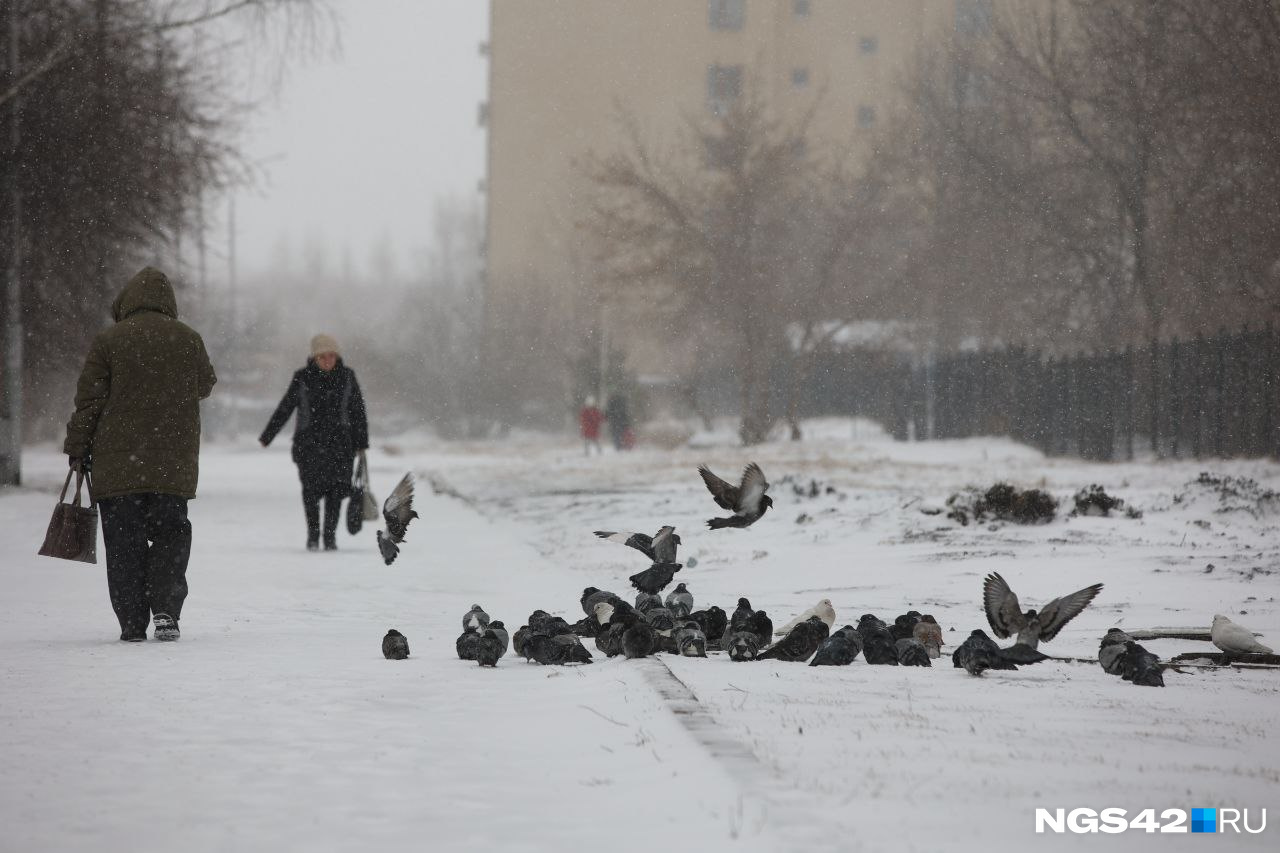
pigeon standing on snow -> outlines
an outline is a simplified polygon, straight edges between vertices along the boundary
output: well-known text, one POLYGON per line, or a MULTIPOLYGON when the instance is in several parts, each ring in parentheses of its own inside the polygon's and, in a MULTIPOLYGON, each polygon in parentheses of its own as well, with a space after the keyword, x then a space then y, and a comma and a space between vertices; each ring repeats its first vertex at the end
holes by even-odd
POLYGON ((735 632, 745 630, 745 626, 754 611, 750 602, 746 597, 739 597, 735 610, 729 616, 728 631, 735 632))
POLYGON ((487 627, 480 630, 480 634, 476 649, 476 660, 480 666, 496 667, 498 660, 505 654, 506 648, 505 636, 501 637, 493 627, 487 627))
POLYGON ((1100 665, 1108 674, 1121 675, 1123 671, 1123 661, 1126 650, 1126 643, 1132 641, 1132 637, 1119 628, 1111 628, 1101 640, 1098 657, 1100 665))
POLYGON ((399 552, 398 545, 404 541, 407 527, 412 519, 419 517, 417 512, 413 510, 414 484, 413 474, 409 471, 402 479, 384 502, 382 510, 383 518, 387 529, 386 534, 381 530, 377 531, 376 536, 378 547, 386 565, 390 565, 396 558, 399 552))
POLYGON ((894 638, 883 621, 871 614, 864 614, 860 619, 856 629, 862 641, 864 661, 872 665, 899 665, 898 655, 894 638))
POLYGON ((665 598, 665 606, 680 618, 686 617, 693 611, 694 597, 687 589, 686 584, 682 582, 665 598))
POLYGON ((759 650, 760 640, 755 634, 749 631, 741 631, 730 634, 722 641, 722 645, 728 653, 731 660, 736 661, 748 661, 756 659, 759 650))
POLYGON ((809 665, 814 666, 841 666, 851 664, 862 650, 862 641, 856 630, 849 625, 832 634, 821 644, 809 665))
POLYGON ((1035 610, 1022 611, 1017 597, 999 573, 991 573, 984 581, 983 596, 986 615, 996 637, 1003 639, 1017 633, 1016 643, 1036 649, 1039 641, 1051 641, 1067 623, 1085 609, 1103 588, 1101 582, 1048 602, 1039 612, 1035 610))
POLYGON ((456 640, 455 646, 458 657, 463 660, 475 660, 477 656, 477 652, 479 645, 480 636, 478 631, 471 629, 463 632, 456 640))
POLYGON ((830 600, 825 598, 816 604, 776 630, 775 634, 780 636, 789 632, 797 625, 815 616, 821 619, 827 626, 829 631, 834 625, 836 614, 830 600))
POLYGON ((590 616, 595 615, 595 605, 601 602, 606 602, 612 605, 621 600, 617 595, 611 592, 600 590, 594 587, 588 587, 584 589, 580 602, 585 615, 590 616))
POLYGON ((789 633, 767 650, 759 655, 759 659, 769 659, 790 662, 805 662, 814 654, 822 643, 829 635, 829 627, 820 617, 814 616, 795 626, 789 633))
POLYGON ((464 616, 462 620, 462 625, 464 630, 473 630, 478 631, 490 623, 490 617, 479 604, 473 604, 471 608, 464 616))
POLYGON ((393 628, 388 631, 382 642, 382 652, 387 660, 403 660, 409 656, 409 648, 407 640, 402 633, 393 628))
POLYGON ((896 641, 895 646, 899 665, 906 666, 915 666, 932 667, 931 659, 924 645, 913 637, 906 637, 896 641))
POLYGON ((980 629, 975 629, 970 635, 956 650, 953 655, 953 667, 963 667, 970 675, 980 676, 988 669, 1017 670, 1017 665, 1004 659, 1000 654, 1000 649, 993 640, 980 629))
MULTIPOLYGON (((709 642, 715 642, 721 640, 725 636, 728 625, 728 617, 722 609, 714 605, 704 610, 694 611, 685 618, 694 621, 701 627, 709 642)), ((759 644, 763 645, 766 638, 762 638, 759 644)))
POLYGON ((762 471, 756 463, 752 462, 745 467, 740 484, 735 487, 712 473, 706 465, 699 466, 698 471, 718 506, 733 513, 732 517, 708 519, 707 525, 712 530, 730 527, 745 528, 757 521, 773 504, 771 497, 766 494, 769 485, 762 471))
POLYGON ((1157 686, 1164 687, 1163 676, 1156 656, 1134 641, 1130 640, 1124 644, 1125 653, 1121 660, 1121 677, 1125 680, 1141 686, 1157 686))
POLYGON ((913 628, 913 637, 924 646, 930 658, 937 659, 940 655, 940 651, 943 641, 941 629, 933 616, 925 614, 913 628))
POLYGON ((493 620, 486 627, 493 633, 495 638, 500 642, 502 650, 500 656, 504 655, 509 644, 509 634, 503 622, 499 620, 493 620))
POLYGON ((691 657, 707 657, 706 647, 707 643, 705 635, 695 622, 688 622, 675 631, 674 638, 678 654, 691 657))
POLYGON ((529 658, 542 665, 563 665, 573 663, 592 664, 592 657, 575 635, 568 634, 553 636, 542 634, 534 634, 529 639, 526 645, 529 658))
POLYGON ((1218 614, 1214 616, 1211 631, 1211 639, 1214 645, 1227 654, 1274 654, 1273 650, 1257 641, 1248 629, 1233 622, 1226 616, 1218 614))

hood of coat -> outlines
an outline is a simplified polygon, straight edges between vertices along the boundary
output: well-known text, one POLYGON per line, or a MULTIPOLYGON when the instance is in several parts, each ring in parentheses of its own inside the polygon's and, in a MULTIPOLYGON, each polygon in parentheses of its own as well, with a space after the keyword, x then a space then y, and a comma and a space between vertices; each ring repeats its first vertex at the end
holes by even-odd
POLYGON ((176 297, 172 286, 164 273, 154 267, 146 267, 135 275, 116 298, 112 305, 112 315, 114 320, 118 322, 137 312, 148 310, 158 312, 177 319, 176 297))

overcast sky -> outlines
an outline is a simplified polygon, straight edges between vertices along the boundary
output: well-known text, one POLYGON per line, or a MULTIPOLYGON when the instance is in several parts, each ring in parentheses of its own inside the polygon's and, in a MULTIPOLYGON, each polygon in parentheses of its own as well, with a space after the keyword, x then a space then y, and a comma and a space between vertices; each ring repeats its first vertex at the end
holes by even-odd
POLYGON ((265 101, 250 122, 243 149, 265 172, 257 187, 236 193, 239 273, 246 281, 267 268, 285 244, 295 259, 306 243, 323 243, 335 261, 348 251, 354 267, 366 267, 376 244, 389 242, 401 262, 428 243, 434 199, 447 195, 475 195, 483 174, 485 137, 477 122, 478 103, 486 97, 487 65, 477 46, 487 38, 489 4, 480 0, 330 0, 340 16, 341 55, 294 60, 279 92, 265 101))

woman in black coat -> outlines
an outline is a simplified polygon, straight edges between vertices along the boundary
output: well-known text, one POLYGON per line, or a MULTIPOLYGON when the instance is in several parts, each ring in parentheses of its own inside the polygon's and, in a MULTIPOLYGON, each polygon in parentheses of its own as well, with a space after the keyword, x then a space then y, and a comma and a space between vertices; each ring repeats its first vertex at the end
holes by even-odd
POLYGON ((336 532, 341 513, 341 502, 350 492, 355 454, 368 448, 368 430, 365 404, 354 372, 343 364, 336 340, 320 333, 311 340, 311 355, 306 366, 295 373, 288 389, 259 439, 263 447, 269 445, 296 408, 298 412, 292 446, 292 458, 298 467, 308 532, 307 550, 319 550, 320 502, 324 498, 324 550, 336 550, 336 532))

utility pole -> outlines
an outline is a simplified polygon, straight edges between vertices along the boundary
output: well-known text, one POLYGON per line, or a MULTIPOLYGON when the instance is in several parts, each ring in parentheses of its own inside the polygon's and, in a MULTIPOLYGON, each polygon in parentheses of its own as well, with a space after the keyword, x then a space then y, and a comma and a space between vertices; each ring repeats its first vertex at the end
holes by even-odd
MULTIPOLYGON (((9 105, 10 120, 9 137, 10 166, 9 171, 10 252, 5 291, 5 342, 3 372, 3 411, 0 417, 0 485, 21 485, 21 456, 23 405, 22 391, 23 355, 23 335, 20 311, 21 217, 21 200, 19 174, 20 115, 21 95, 16 95, 9 105)), ((20 44, 18 2, 11 0, 10 4, 8 65, 10 79, 16 81, 19 77, 20 44)))

